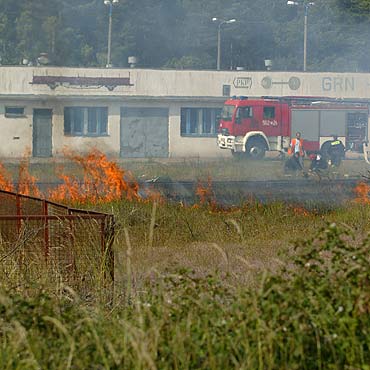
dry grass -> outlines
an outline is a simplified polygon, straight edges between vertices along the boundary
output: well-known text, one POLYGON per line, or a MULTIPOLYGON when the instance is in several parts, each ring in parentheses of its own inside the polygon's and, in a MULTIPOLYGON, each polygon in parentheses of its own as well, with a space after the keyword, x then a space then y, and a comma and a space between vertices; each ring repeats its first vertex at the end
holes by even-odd
MULTIPOLYGON (((65 266, 54 264, 46 265, 31 230, 24 230, 19 239, 10 243, 1 237, 0 244, 0 369, 6 369, 246 369, 356 369, 369 370, 370 355, 370 295, 369 256, 370 206, 351 203, 340 209, 310 211, 277 203, 266 205, 247 203, 235 209, 220 209, 213 204, 209 206, 185 207, 181 205, 122 200, 99 206, 100 210, 114 213, 116 221, 114 292, 109 275, 95 252, 101 247, 89 227, 78 237, 74 253, 77 275, 66 275, 65 266)), ((235 176, 239 179, 256 176, 279 177, 282 163, 270 161, 232 164, 227 160, 220 162, 185 162, 172 168, 172 163, 133 162, 137 176, 169 176, 181 179, 196 178, 235 176)))
MULTIPOLYGON (((170 205, 160 205, 156 211, 154 220, 152 206, 148 204, 134 204, 126 202, 114 206, 117 221, 128 232, 131 247, 130 258, 132 277, 136 287, 140 288, 142 282, 152 275, 178 271, 183 268, 193 271, 197 276, 204 277, 211 274, 218 274, 230 283, 240 285, 247 285, 254 282, 259 273, 265 271, 273 272, 282 265, 291 263, 290 249, 295 241, 304 239, 315 234, 329 223, 333 222, 348 225, 362 238, 370 229, 370 209, 365 206, 348 204, 351 210, 347 208, 313 213, 302 208, 294 208, 278 204, 267 205, 249 204, 230 213, 210 212, 207 207, 194 209, 170 205), (151 235, 151 227, 155 225, 151 235)), ((115 248, 119 260, 126 261, 126 240, 118 235, 115 248)), ((125 265, 116 264, 117 280, 122 276, 125 282, 125 265)))
POLYGON ((113 302, 111 285, 107 284, 101 269, 91 269, 93 262, 88 240, 79 244, 80 269, 88 273, 90 278, 80 281, 89 291, 72 289, 42 264, 26 263, 20 265, 17 253, 7 257, 0 266, 0 369, 220 369, 304 369, 349 368, 368 369, 370 300, 368 285, 369 262, 368 258, 369 242, 360 237, 370 230, 370 207, 358 205, 330 212, 313 213, 279 204, 265 205, 249 204, 231 212, 215 212, 206 207, 190 208, 166 204, 159 205, 124 201, 101 207, 113 210, 117 220, 115 297, 113 302), (344 232, 334 226, 328 227, 316 241, 306 241, 328 222, 347 223, 344 232), (302 239, 301 243, 292 242, 297 238, 302 239))

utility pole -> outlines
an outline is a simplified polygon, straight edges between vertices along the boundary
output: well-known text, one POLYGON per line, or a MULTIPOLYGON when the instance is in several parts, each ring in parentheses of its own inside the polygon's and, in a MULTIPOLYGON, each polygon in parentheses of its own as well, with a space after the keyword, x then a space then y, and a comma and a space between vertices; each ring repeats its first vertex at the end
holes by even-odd
POLYGON ((308 15, 309 9, 310 7, 315 5, 315 3, 313 2, 299 1, 301 2, 295 1, 287 1, 287 5, 290 6, 298 6, 303 5, 304 9, 304 42, 303 49, 304 47, 303 64, 303 71, 306 72, 307 68, 307 43, 308 23, 308 15))
POLYGON ((110 68, 112 66, 111 63, 111 48, 112 28, 112 19, 113 5, 119 3, 119 0, 105 0, 104 3, 105 5, 109 6, 109 16, 108 35, 108 44, 107 59, 106 68, 110 68))
POLYGON ((215 17, 211 19, 213 20, 211 21, 217 21, 221 22, 218 25, 218 33, 217 52, 217 70, 219 71, 221 67, 221 29, 222 25, 226 24, 230 24, 236 22, 236 19, 224 20, 215 17))

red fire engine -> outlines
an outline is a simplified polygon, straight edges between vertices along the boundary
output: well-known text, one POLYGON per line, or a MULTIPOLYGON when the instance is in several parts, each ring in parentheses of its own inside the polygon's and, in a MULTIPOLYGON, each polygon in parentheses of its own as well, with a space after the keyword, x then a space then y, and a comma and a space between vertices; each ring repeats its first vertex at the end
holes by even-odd
POLYGON ((230 149, 235 156, 246 155, 253 159, 263 158, 267 150, 284 152, 288 149, 291 138, 295 136, 295 132, 301 132, 306 152, 311 153, 319 151, 324 143, 332 139, 335 134, 344 144, 347 150, 361 151, 363 143, 367 141, 368 133, 368 105, 361 103, 331 101, 324 98, 296 98, 292 97, 251 99, 244 97, 233 97, 225 102, 219 124, 218 145, 221 149, 230 149))

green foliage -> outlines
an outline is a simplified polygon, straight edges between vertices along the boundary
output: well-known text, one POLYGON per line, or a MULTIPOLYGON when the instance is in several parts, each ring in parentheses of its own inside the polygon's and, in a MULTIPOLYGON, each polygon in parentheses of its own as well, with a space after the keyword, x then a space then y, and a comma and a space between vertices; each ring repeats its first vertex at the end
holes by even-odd
MULTIPOLYGON (((223 19, 237 18, 237 23, 222 25, 222 53, 221 65, 224 70, 240 66, 252 70, 264 69, 264 59, 272 59, 276 70, 302 70, 303 48, 303 7, 288 7, 285 0, 263 0, 256 2, 214 0, 199 2, 188 0, 127 0, 113 6, 112 62, 116 67, 126 67, 128 55, 138 56, 139 66, 153 68, 206 69, 215 68, 217 51, 217 38, 218 22, 210 21, 214 16, 223 19)), ((61 0, 42 0, 24 1, 0 0, 0 53, 3 64, 19 64, 25 57, 35 63, 39 53, 48 53, 53 64, 71 66, 104 66, 106 62, 108 21, 108 9, 101 0, 61 0)), ((308 35, 308 69, 318 71, 370 71, 369 0, 317 0, 309 10, 308 35)))
POLYGON ((338 3, 341 7, 354 13, 363 16, 369 16, 368 12, 370 11, 370 1, 368 0, 337 0, 338 3))
POLYGON ((180 58, 174 58, 168 61, 164 66, 164 68, 175 69, 201 69, 207 67, 208 65, 210 70, 212 66, 212 62, 208 57, 207 61, 207 56, 203 57, 203 58, 191 56, 183 56, 180 58))
POLYGON ((260 275, 256 286, 229 286, 218 276, 201 277, 188 270, 179 270, 175 273, 167 273, 148 279, 144 288, 109 309, 97 306, 89 307, 69 291, 61 291, 56 297, 42 289, 30 295, 4 290, 0 293, 0 368, 5 369, 84 369, 88 368, 117 369, 220 369, 337 369, 352 368, 368 370, 370 361, 370 239, 357 240, 349 231, 330 224, 313 239, 296 243, 291 264, 280 271, 260 275))

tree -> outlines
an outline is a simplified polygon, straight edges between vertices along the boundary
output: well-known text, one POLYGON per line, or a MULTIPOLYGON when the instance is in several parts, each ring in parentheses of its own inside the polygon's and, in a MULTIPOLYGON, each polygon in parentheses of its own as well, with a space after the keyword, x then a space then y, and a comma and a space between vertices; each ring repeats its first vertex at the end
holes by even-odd
MULTIPOLYGON (((251 70, 264 70, 264 59, 272 59, 274 70, 302 70, 303 50, 303 7, 288 7, 285 0, 261 0, 257 1, 233 0, 209 0, 205 1, 187 0, 121 0, 113 9, 112 64, 118 67, 127 67, 127 56, 137 56, 140 67, 157 68, 185 68, 208 69, 216 67, 218 22, 212 22, 213 17, 226 20, 236 18, 238 22, 222 26, 222 69, 229 69, 238 66, 251 70)), ((40 53, 47 52, 53 64, 71 66, 102 66, 106 65, 108 21, 108 9, 101 0, 0 0, 0 53, 3 64, 18 64, 25 58, 35 61, 40 53)), ((370 36, 368 31, 370 23, 370 0, 317 0, 309 12, 308 37, 308 69, 314 71, 370 71, 370 36)))

